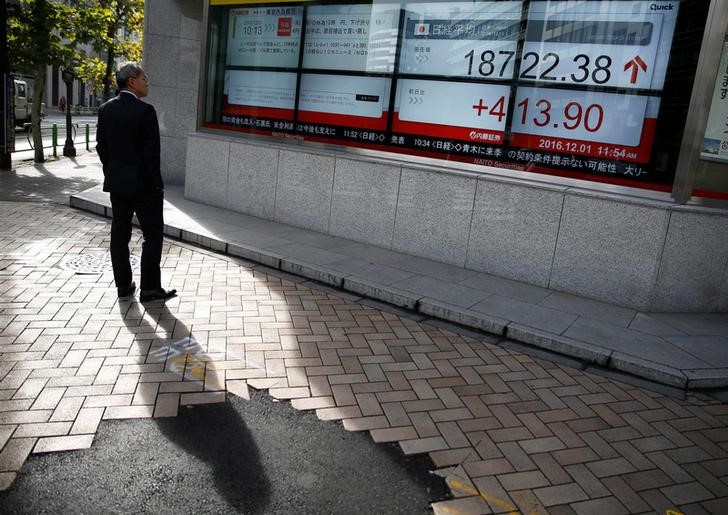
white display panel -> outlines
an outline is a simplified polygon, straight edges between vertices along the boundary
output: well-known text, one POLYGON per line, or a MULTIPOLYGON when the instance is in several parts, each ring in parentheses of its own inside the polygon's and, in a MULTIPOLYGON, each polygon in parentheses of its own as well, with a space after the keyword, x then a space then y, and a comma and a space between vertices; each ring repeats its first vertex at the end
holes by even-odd
POLYGON ((450 82, 413 79, 403 79, 398 82, 397 100, 395 104, 396 118, 392 130, 396 131, 446 138, 497 144, 502 143, 507 116, 510 88, 504 85, 480 84, 465 82, 450 82))
POLYGON ((624 88, 661 90, 663 86, 680 2, 676 0, 664 0, 646 1, 552 0, 531 2, 519 78, 523 80, 543 81, 568 84, 598 85, 624 88))
POLYGON ((302 74, 300 86, 298 120, 302 122, 361 128, 383 131, 386 127, 391 79, 380 77, 348 76, 336 75, 302 74))
POLYGON ((253 66, 277 68, 294 68, 298 66, 303 7, 253 7, 251 8, 237 8, 230 11, 227 43, 226 64, 230 66, 253 66))
POLYGON ((519 87, 515 99, 510 141, 512 145, 548 151, 571 153, 611 159, 618 159, 633 162, 649 162, 660 102, 656 97, 548 88, 519 87))
POLYGON ((512 131, 527 134, 542 135, 586 141, 593 141, 630 146, 639 145, 645 115, 648 96, 629 96, 596 92, 523 87, 519 87, 516 97, 512 131))
POLYGON ((399 70, 402 73, 512 80, 523 1, 490 1, 474 3, 459 2, 449 3, 420 3, 406 4, 399 70))
POLYGON ((714 161, 728 162, 728 119, 728 41, 724 46, 715 82, 713 94, 701 150, 701 158, 714 161))
POLYGON ((392 73, 394 65, 400 8, 399 4, 376 4, 372 5, 356 4, 354 5, 339 5, 309 6, 306 15, 306 33, 304 47, 303 67, 309 69, 319 69, 392 73))
POLYGON ((241 106, 251 106, 275 109, 293 110, 295 103, 296 73, 280 72, 250 71, 228 70, 225 74, 225 80, 224 93, 228 107, 241 106))

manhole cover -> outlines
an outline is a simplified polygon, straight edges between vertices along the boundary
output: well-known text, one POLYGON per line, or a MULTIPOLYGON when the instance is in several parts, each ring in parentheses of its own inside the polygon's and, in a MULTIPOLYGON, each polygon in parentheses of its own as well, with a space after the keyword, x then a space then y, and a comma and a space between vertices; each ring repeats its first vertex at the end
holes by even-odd
MULTIPOLYGON (((71 271, 77 274, 100 274, 105 272, 112 271, 110 252, 106 251, 101 251, 97 252, 89 252, 78 255, 67 256, 62 259, 58 266, 62 269, 71 271)), ((136 269, 139 264, 139 260, 136 256, 130 255, 130 262, 132 269, 136 269)))

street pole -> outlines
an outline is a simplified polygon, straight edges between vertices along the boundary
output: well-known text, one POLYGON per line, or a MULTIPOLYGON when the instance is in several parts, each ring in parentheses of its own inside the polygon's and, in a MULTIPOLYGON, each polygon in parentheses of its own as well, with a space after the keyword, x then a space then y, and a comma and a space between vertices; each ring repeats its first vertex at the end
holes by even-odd
POLYGON ((66 95, 67 100, 66 105, 66 139, 63 151, 63 156, 68 157, 76 157, 76 148, 75 150, 72 134, 72 117, 71 112, 72 98, 72 88, 74 75, 72 70, 66 67, 62 72, 62 78, 66 85, 67 94, 66 95))
POLYGON ((0 19, 4 20, 0 27, 0 81, 2 81, 2 97, 0 101, 2 104, 1 111, 0 130, 2 139, 0 153, 0 169, 7 170, 11 170, 12 166, 12 162, 11 153, 14 149, 14 140, 15 136, 14 125, 14 98, 12 95, 14 90, 13 79, 10 73, 9 58, 7 48, 7 8, 5 0, 3 0, 0 6, 0 19))
POLYGON ((2 81, 2 99, 0 100, 2 107, 0 116, 1 134, 2 141, 0 142, 2 146, 0 150, 0 169, 5 170, 12 170, 12 153, 15 147, 14 108, 14 90, 13 77, 4 70, 0 75, 0 81, 2 81))

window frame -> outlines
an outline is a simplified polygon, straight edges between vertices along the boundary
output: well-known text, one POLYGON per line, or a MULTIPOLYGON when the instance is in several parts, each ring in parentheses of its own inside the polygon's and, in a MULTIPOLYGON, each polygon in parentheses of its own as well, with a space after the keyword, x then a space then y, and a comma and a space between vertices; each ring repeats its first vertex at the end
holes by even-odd
MULTIPOLYGON (((390 151, 356 147, 348 145, 346 139, 335 143, 304 140, 304 136, 284 138, 250 132, 204 127, 207 102, 213 96, 207 94, 211 70, 208 66, 210 58, 210 10, 223 4, 210 5, 210 0, 204 0, 202 23, 201 56, 200 60, 196 128, 198 132, 220 135, 232 140, 250 140, 275 146, 286 146, 314 152, 318 149, 346 155, 358 155, 376 159, 435 167, 448 171, 496 175, 533 182, 576 187, 649 199, 681 203, 696 202, 696 197, 686 196, 686 191, 691 192, 695 175, 688 164, 695 161, 694 152, 699 146, 692 137, 696 126, 704 127, 709 106, 701 105, 707 88, 712 88, 720 55, 720 49, 716 52, 714 47, 722 47, 723 38, 715 42, 716 30, 725 36, 728 23, 728 3, 721 4, 720 0, 711 0, 693 84, 692 94, 689 98, 688 116, 672 182, 641 182, 637 180, 608 181, 609 177, 594 174, 583 177, 575 177, 546 173, 538 173, 450 160, 447 153, 439 157, 429 157, 398 152, 396 146, 390 151)), ((267 2, 248 0, 225 0, 224 4, 228 6, 256 6, 267 2)), ((297 3, 305 6, 313 2, 309 0, 278 0, 270 5, 279 5, 297 3)), ((394 91, 395 79, 408 77, 395 70, 388 74, 391 80, 390 87, 394 91)), ((514 76, 510 83, 515 87, 529 84, 520 82, 514 71, 514 76)), ((299 62, 298 77, 307 72, 299 62)), ((451 81, 460 81, 459 77, 451 77, 451 81)), ((304 17, 301 31, 306 30, 304 17)), ((350 3, 366 3, 361 0, 355 0, 350 3)), ((351 74, 368 75, 365 71, 351 74)), ((515 93, 510 100, 515 101, 515 93)))

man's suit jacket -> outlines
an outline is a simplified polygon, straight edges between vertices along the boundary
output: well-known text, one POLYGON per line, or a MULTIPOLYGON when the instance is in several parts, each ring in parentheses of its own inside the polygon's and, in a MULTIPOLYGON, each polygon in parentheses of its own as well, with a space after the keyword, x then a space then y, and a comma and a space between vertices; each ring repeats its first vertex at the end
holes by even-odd
POLYGON ((99 109, 97 131, 97 151, 103 165, 104 180, 103 191, 129 196, 136 196, 163 189, 163 184, 160 168, 160 139, 158 122, 155 109, 132 94, 122 93, 103 104, 99 109))

